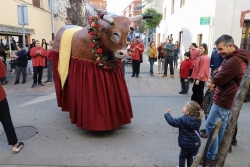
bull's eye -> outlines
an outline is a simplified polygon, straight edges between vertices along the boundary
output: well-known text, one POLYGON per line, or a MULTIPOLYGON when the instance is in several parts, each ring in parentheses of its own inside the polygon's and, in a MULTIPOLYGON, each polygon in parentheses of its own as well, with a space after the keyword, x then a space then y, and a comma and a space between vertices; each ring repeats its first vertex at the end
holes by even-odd
POLYGON ((116 36, 120 37, 121 36, 117 33, 113 33, 114 36, 116 36))
POLYGON ((116 32, 112 33, 112 35, 111 40, 116 43, 119 43, 120 42, 121 34, 122 33, 116 32))

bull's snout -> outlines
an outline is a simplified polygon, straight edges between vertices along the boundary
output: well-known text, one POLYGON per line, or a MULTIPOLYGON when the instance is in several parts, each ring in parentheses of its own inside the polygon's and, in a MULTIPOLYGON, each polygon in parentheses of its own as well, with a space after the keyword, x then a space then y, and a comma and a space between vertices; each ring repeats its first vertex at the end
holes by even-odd
POLYGON ((127 54, 126 50, 119 50, 114 53, 114 54, 116 58, 121 59, 125 58, 127 55, 127 54))

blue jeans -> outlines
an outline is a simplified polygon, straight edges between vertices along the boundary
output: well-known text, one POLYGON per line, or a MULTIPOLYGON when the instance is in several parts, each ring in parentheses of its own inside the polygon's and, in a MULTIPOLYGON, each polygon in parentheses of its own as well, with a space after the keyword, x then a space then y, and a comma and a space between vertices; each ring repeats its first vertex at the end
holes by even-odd
POLYGON ((153 73, 153 71, 154 59, 150 57, 149 56, 150 68, 150 73, 153 73))
POLYGON ((209 148, 207 153, 207 157, 211 160, 215 160, 216 154, 218 153, 218 149, 220 145, 222 139, 227 125, 228 117, 228 116, 231 111, 231 110, 224 108, 221 107, 213 103, 213 105, 212 106, 206 122, 206 132, 207 132, 209 136, 212 129, 215 125, 217 121, 221 121, 222 123, 222 124, 218 133, 216 137, 213 142, 209 148))

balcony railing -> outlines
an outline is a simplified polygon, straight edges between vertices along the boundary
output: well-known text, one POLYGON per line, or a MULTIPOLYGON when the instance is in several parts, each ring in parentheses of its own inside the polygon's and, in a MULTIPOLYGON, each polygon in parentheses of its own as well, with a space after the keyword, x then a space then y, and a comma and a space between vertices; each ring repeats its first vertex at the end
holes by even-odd
POLYGON ((134 7, 134 10, 141 10, 142 8, 142 6, 138 6, 134 7))
POLYGON ((147 0, 143 0, 142 3, 143 8, 147 3, 147 0))

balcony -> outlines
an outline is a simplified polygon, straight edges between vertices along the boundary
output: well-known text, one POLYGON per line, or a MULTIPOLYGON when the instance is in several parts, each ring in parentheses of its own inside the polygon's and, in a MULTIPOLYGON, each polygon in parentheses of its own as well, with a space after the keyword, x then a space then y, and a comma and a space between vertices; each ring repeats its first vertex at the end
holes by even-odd
POLYGON ((142 8, 142 6, 138 6, 134 7, 134 10, 141 10, 142 8))

